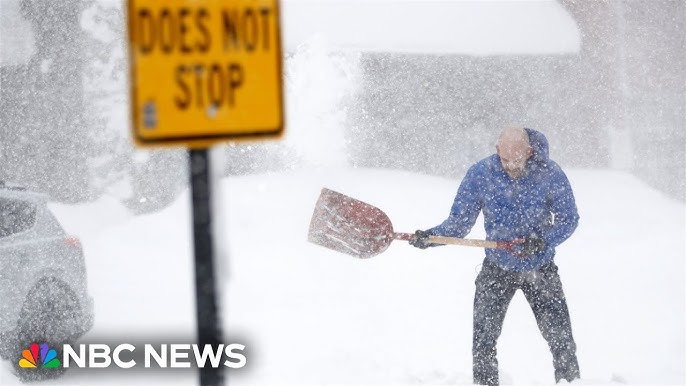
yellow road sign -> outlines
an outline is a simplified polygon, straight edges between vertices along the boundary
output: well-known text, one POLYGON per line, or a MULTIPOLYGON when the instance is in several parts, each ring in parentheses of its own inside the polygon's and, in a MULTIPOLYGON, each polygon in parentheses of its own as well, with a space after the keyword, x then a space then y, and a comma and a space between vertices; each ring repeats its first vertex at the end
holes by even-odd
POLYGON ((132 123, 134 138, 139 145, 172 144, 185 144, 191 147, 206 147, 216 141, 223 140, 281 136, 283 129, 282 62, 278 0, 128 0, 128 14, 132 123))

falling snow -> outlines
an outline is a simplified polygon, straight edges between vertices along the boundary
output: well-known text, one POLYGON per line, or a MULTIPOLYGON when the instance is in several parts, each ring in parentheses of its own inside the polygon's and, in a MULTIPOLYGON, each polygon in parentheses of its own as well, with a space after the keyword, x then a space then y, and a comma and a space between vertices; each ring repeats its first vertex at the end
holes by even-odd
MULTIPOLYGON (((408 232, 433 226, 446 218, 455 189, 471 165, 493 153, 497 135, 504 126, 528 126, 545 133, 550 142, 550 155, 569 175, 581 216, 580 228, 556 255, 569 303, 584 384, 678 384, 684 382, 684 295, 686 162, 686 4, 675 0, 502 2, 282 0, 286 133, 282 141, 229 143, 213 147, 219 268, 224 282, 226 330, 248 340, 250 370, 235 376, 234 384, 469 384, 471 380, 471 306, 482 251, 450 246, 419 252, 396 240, 382 255, 361 262, 307 243, 307 227, 318 193, 324 185, 389 211, 395 225, 408 232)), ((192 330, 188 156, 185 149, 136 149, 130 138, 125 2, 118 0, 0 0, 0 178, 46 194, 61 224, 82 240, 96 313, 95 327, 85 338, 157 331, 183 335, 192 330)), ((553 384, 551 360, 523 298, 515 296, 500 342, 502 384, 553 384)), ((5 361, 0 369, 0 384, 15 384, 11 363, 5 361)), ((92 384, 66 373, 59 384, 92 384)), ((480 219, 471 236, 483 237, 480 219)), ((171 379, 185 385, 196 378, 171 379)))

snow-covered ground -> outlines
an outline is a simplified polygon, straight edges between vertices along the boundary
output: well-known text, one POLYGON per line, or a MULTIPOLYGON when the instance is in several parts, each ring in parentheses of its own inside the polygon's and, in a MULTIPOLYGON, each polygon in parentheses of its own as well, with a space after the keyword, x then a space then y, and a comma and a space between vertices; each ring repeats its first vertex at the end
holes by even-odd
MULTIPOLYGON (((399 241, 382 254, 363 261, 307 243, 306 235, 311 213, 321 187, 325 186, 378 206, 388 214, 399 232, 429 227, 443 220, 449 209, 458 181, 388 170, 315 169, 226 179, 217 183, 219 263, 226 340, 247 344, 248 366, 228 373, 231 385, 312 384, 471 384, 471 318, 474 283, 484 253, 480 249, 451 246, 421 251, 399 241)), ((607 171, 569 170, 582 220, 576 234, 558 249, 558 263, 571 312, 582 375, 578 384, 620 384, 643 385, 684 384, 685 235, 685 205, 667 198, 626 173, 607 171)), ((87 205, 52 205, 67 230, 81 237, 87 258, 90 288, 96 304, 96 324, 84 340, 135 341, 183 340, 193 336, 194 318, 189 194, 185 192, 174 204, 158 213, 134 217, 108 197, 87 205)), ((550 354, 523 296, 518 292, 510 307, 498 347, 502 384, 545 385, 554 383, 550 354)), ((197 384, 196 374, 177 370, 145 374, 116 370, 85 375, 74 369, 53 384, 100 385, 197 384)), ((11 374, 10 363, 4 362, 0 372, 2 385, 19 383, 11 374)), ((479 220, 470 237, 483 237, 483 230, 479 220)))

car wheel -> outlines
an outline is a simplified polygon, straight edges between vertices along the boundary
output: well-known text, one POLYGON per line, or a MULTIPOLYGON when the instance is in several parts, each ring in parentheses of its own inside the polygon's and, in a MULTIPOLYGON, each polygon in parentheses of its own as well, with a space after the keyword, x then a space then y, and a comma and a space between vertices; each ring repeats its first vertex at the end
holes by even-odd
POLYGON ((49 348, 56 350, 58 359, 62 358, 62 344, 73 342, 81 333, 79 326, 82 316, 82 312, 77 298, 71 289, 63 282, 54 278, 46 278, 40 280, 29 293, 24 303, 16 329, 15 352, 16 358, 13 364, 18 377, 23 381, 37 381, 55 378, 63 374, 66 369, 62 366, 55 368, 43 368, 39 358, 35 358, 36 368, 23 368, 18 364, 24 350, 28 349, 32 343, 42 344, 47 343, 49 348))

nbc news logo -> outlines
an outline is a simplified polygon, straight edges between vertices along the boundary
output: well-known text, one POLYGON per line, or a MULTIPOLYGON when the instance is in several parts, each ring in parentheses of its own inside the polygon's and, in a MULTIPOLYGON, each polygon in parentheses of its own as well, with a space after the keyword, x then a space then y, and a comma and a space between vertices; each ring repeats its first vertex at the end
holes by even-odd
POLYGON ((226 345, 222 344, 213 346, 208 344, 202 346, 197 344, 161 344, 157 345, 145 344, 142 350, 143 360, 138 362, 133 358, 137 347, 131 344, 125 343, 111 347, 106 344, 79 344, 77 350, 69 344, 62 345, 62 360, 58 359, 56 350, 49 348, 48 344, 32 343, 29 348, 22 351, 21 357, 18 362, 19 367, 25 369, 52 369, 76 367, 81 368, 109 368, 113 363, 116 367, 127 369, 136 367, 151 368, 199 368, 210 367, 217 368, 221 366, 236 369, 244 367, 248 359, 243 353, 244 345, 236 343, 226 345))

